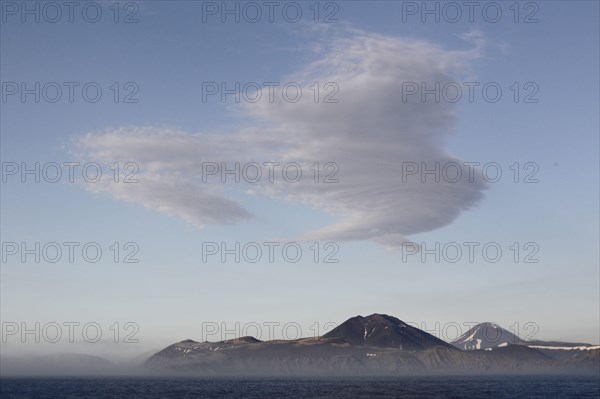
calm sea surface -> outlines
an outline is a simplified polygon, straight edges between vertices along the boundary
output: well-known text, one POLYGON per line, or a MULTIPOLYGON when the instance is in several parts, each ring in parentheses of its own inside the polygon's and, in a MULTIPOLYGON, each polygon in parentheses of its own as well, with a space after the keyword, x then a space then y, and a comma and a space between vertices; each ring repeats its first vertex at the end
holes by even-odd
POLYGON ((66 399, 85 398, 165 398, 169 399, 200 398, 375 398, 576 398, 600 398, 600 377, 547 377, 408 377, 373 379, 245 379, 131 378, 0 378, 0 397, 4 399, 15 398, 62 398, 66 399))

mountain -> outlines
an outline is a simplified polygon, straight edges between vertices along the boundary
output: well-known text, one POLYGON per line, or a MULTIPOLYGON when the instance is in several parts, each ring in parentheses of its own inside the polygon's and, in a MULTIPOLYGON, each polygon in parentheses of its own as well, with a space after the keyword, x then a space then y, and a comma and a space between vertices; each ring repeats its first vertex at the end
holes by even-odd
POLYGON ((517 336, 494 323, 489 322, 485 322, 475 326, 459 337, 450 343, 459 349, 466 350, 489 349, 493 348, 506 346, 510 344, 522 344, 526 343, 517 336))
POLYGON ((529 340, 523 340, 517 336, 506 330, 494 323, 487 322, 476 325, 456 340, 452 341, 452 345, 460 349, 469 351, 478 350, 484 350, 488 351, 516 345, 533 349, 547 356, 552 359, 564 362, 571 361, 575 363, 580 362, 584 362, 591 363, 587 360, 596 358, 600 352, 600 347, 585 343, 574 343, 555 341, 529 340))
POLYGON ((394 317, 381 314, 352 317, 322 337, 291 340, 260 341, 251 337, 215 342, 182 341, 169 346, 155 354, 146 363, 147 369, 156 374, 181 374, 201 376, 266 375, 276 376, 305 375, 399 375, 422 374, 476 374, 571 373, 600 373, 599 350, 589 351, 561 360, 526 345, 517 336, 505 334, 499 326, 487 323, 465 335, 462 339, 470 338, 487 350, 463 350, 447 343, 394 317), (492 331, 499 333, 501 338, 491 336, 492 331))
POLYGON ((391 316, 380 314, 374 314, 366 317, 358 316, 349 319, 322 337, 326 339, 330 338, 339 339, 350 344, 360 346, 368 346, 384 348, 397 348, 411 351, 424 349, 435 346, 448 347, 452 347, 448 343, 426 332, 411 326, 396 318, 391 316))

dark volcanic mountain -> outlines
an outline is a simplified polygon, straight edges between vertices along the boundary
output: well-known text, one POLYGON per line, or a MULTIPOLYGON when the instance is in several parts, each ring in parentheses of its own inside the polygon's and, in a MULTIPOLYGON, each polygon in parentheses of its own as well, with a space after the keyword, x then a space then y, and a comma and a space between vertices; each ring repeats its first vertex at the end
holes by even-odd
POLYGON ((448 347, 453 347, 444 341, 426 332, 411 326, 396 318, 391 316, 379 314, 374 314, 366 317, 358 316, 351 318, 323 336, 322 338, 335 338, 356 346, 369 346, 383 348, 395 348, 412 351, 421 350, 435 346, 448 347))
MULTIPOLYGON (((477 350, 461 350, 425 332, 410 326, 396 318, 379 313, 365 317, 353 317, 322 337, 291 340, 260 341, 252 337, 246 337, 218 342, 199 342, 187 340, 172 345, 155 354, 146 362, 146 366, 155 373, 181 373, 191 375, 344 375, 398 375, 431 373, 506 374, 571 372, 576 373, 600 373, 600 348, 581 351, 565 360, 555 358, 539 350, 520 344, 512 344, 506 340, 491 348, 477 350)), ((483 331, 477 330, 468 335, 476 334, 483 331)))

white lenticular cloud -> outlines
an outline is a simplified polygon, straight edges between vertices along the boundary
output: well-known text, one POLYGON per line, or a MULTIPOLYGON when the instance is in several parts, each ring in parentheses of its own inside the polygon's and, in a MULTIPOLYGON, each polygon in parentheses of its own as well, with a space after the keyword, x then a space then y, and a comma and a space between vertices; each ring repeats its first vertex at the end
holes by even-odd
POLYGON ((338 218, 336 223, 304 234, 303 240, 371 240, 390 247, 399 247, 412 234, 429 231, 449 224, 463 211, 475 206, 482 197, 486 185, 477 177, 472 181, 463 178, 458 182, 422 182, 418 177, 403 181, 402 168, 408 162, 427 165, 457 163, 466 177, 472 171, 444 150, 444 140, 453 132, 458 106, 449 102, 421 101, 420 95, 403 97, 403 82, 426 82, 432 84, 457 81, 456 75, 468 72, 469 62, 478 56, 482 39, 477 37, 475 49, 461 51, 446 50, 426 41, 388 37, 354 31, 350 37, 335 40, 332 45, 320 49, 317 61, 300 70, 288 80, 302 83, 304 96, 293 104, 277 98, 272 103, 264 92, 259 102, 244 105, 241 111, 247 114, 252 125, 242 131, 220 134, 151 127, 130 127, 80 136, 77 140, 77 150, 92 158, 109 162, 117 160, 135 160, 140 166, 139 183, 131 185, 95 184, 93 190, 108 192, 117 199, 141 204, 146 207, 184 220, 198 226, 213 223, 231 223, 251 217, 239 195, 231 197, 226 185, 204 183, 201 178, 202 162, 297 162, 303 164, 334 162, 339 166, 338 183, 316 184, 308 179, 292 184, 281 181, 264 185, 261 191, 274 198, 307 204, 324 210, 338 218), (316 103, 308 87, 315 82, 334 82, 340 89, 335 96, 337 103, 316 103))

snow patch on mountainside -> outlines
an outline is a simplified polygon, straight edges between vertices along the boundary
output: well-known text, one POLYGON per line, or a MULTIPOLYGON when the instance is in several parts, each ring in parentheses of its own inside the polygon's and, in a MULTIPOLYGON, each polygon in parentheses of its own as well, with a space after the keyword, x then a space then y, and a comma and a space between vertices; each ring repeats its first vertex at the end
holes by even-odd
POLYGON ((539 349, 560 350, 591 350, 600 349, 600 345, 596 346, 578 346, 574 347, 556 346, 552 346, 532 345, 528 345, 529 348, 539 349))

